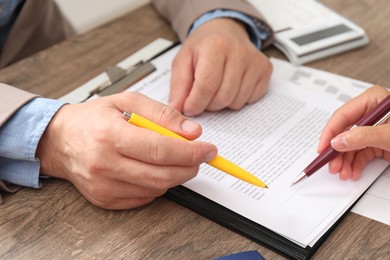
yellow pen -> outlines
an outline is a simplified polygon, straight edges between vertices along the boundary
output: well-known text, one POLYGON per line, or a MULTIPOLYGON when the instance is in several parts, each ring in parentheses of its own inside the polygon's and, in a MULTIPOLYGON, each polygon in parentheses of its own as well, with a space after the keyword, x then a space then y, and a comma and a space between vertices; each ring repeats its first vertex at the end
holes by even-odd
MULTIPOLYGON (((207 162, 210 165, 222 171, 239 179, 259 187, 264 188, 269 188, 266 184, 256 177, 247 171, 229 161, 218 155, 215 158, 207 162)), ((133 113, 124 112, 123 115, 128 121, 130 123, 139 127, 147 129, 154 131, 163 135, 185 140, 188 140, 183 137, 155 123, 145 118, 144 118, 137 114, 133 113)))

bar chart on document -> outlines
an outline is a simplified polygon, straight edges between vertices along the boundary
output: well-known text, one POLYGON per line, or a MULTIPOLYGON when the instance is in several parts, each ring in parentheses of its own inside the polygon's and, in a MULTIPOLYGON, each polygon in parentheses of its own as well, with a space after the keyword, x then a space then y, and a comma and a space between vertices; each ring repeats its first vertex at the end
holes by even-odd
MULTIPOLYGON (((274 68, 273 73, 276 78, 287 80, 292 82, 300 86, 310 89, 314 91, 321 92, 327 95, 344 102, 361 93, 372 85, 372 84, 356 80, 320 70, 314 69, 304 66, 297 66, 283 60, 272 58, 271 59, 274 68)), ((359 201, 353 208, 352 211, 356 213, 381 222, 390 225, 390 190, 387 188, 390 187, 390 168, 387 168, 375 182, 366 192, 359 201)))

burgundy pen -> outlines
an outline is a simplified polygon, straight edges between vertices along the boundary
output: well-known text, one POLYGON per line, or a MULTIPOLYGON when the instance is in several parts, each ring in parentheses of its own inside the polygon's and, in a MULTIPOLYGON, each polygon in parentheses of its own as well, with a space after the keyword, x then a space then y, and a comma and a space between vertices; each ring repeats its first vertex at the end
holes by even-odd
MULTIPOLYGON (((380 102, 377 106, 360 119, 351 129, 358 126, 372 126, 379 125, 386 121, 390 116, 390 94, 384 100, 380 102)), ((292 186, 305 178, 310 176, 313 174, 334 158, 340 153, 333 149, 331 145, 330 145, 313 160, 296 178, 291 185, 292 186)))

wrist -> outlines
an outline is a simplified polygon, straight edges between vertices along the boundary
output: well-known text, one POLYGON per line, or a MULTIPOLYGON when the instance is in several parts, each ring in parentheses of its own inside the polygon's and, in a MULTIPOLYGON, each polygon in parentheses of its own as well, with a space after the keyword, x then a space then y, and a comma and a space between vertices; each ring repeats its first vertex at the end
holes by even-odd
POLYGON ((256 47, 257 49, 261 49, 263 46, 263 42, 270 42, 269 40, 272 35, 272 30, 267 24, 260 20, 247 15, 238 11, 232 10, 218 9, 204 14, 194 22, 188 33, 189 35, 193 32, 199 27, 203 24, 211 20, 221 18, 225 18, 233 20, 241 23, 245 27, 247 35, 251 41, 256 47))
POLYGON ((65 176, 60 176, 60 172, 56 164, 56 158, 61 158, 60 149, 57 149, 57 147, 61 146, 61 131, 63 122, 61 114, 66 110, 68 106, 66 105, 61 107, 53 117, 44 132, 39 142, 37 147, 36 156, 40 161, 40 174, 48 176, 66 179, 65 176))

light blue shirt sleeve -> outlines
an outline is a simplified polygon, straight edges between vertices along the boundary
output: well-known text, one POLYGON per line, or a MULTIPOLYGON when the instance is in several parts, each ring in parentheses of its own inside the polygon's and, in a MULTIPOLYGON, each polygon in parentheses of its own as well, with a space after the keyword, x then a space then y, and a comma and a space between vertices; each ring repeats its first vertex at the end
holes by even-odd
POLYGON ((237 11, 229 10, 218 9, 213 11, 206 13, 197 19, 192 26, 189 33, 190 34, 197 28, 204 23, 213 19, 225 17, 236 19, 244 23, 246 26, 251 40, 258 49, 262 49, 262 42, 269 36, 269 32, 260 26, 258 22, 257 22, 251 17, 237 11))
POLYGON ((39 180, 40 163, 36 156, 36 150, 39 142, 47 126, 54 115, 64 103, 56 100, 41 98, 35 98, 20 109, 0 128, 0 179, 14 184, 37 188, 41 186, 39 180))

